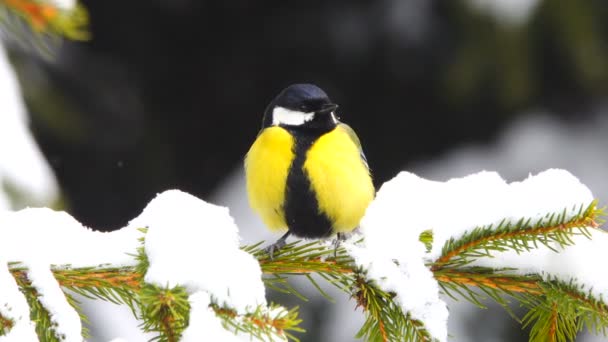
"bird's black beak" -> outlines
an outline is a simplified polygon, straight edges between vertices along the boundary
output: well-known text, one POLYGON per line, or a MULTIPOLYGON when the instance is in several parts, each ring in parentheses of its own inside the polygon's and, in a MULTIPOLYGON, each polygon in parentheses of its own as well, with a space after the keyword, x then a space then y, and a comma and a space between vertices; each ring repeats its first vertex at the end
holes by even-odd
POLYGON ((334 112, 338 107, 338 105, 336 104, 330 103, 328 104, 324 104, 321 109, 316 112, 326 114, 334 112))

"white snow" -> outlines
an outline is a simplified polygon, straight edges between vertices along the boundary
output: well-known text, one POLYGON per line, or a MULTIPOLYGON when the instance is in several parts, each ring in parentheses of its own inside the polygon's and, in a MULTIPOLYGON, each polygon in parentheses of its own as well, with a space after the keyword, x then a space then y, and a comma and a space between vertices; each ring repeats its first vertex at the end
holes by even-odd
MULTIPOLYGON (((530 173, 535 174, 549 168, 559 168, 568 170, 592 190, 594 197, 600 199, 600 207, 604 206, 608 197, 608 184, 605 180, 608 169, 608 158, 602 158, 608 137, 605 133, 608 128, 608 119, 606 103, 602 103, 577 113, 586 120, 561 120, 540 108, 524 111, 491 142, 477 143, 468 143, 455 146, 444 154, 427 160, 420 160, 408 166, 411 171, 428 179, 444 181, 451 178, 460 177, 483 170, 496 170, 508 182, 527 178, 530 173)), ((484 313, 466 301, 454 301, 449 298, 444 298, 448 304, 450 315, 448 330, 451 336, 450 342, 470 341, 474 339, 488 341, 500 340, 496 329, 517 329, 517 323, 505 314, 500 306, 494 305, 491 300, 483 302, 491 307, 484 313), (492 315, 478 329, 468 330, 469 323, 487 315, 492 315)), ((577 341, 595 342, 604 341, 605 337, 594 337, 582 334, 577 337, 577 341)), ((240 229, 247 228, 239 224, 240 229)), ((240 223, 238 215, 236 223, 240 223)))
POLYGON ((423 251, 412 251, 418 249, 415 243, 402 243, 401 254, 395 250, 382 249, 380 245, 368 244, 366 240, 365 248, 348 244, 347 247, 357 264, 367 270, 366 278, 374 280, 383 290, 397 294, 394 299, 400 306, 404 313, 410 313, 412 317, 424 323, 424 327, 432 336, 440 341, 447 341, 447 324, 448 312, 446 304, 439 297, 439 287, 433 276, 432 272, 425 266, 423 258, 423 251))
POLYGON ((57 197, 58 189, 55 179, 44 157, 37 146, 27 126, 26 113, 17 78, 10 65, 0 41, 0 102, 2 106, 2 111, 0 115, 0 209, 8 209, 10 203, 3 193, 1 186, 3 182, 9 182, 15 185, 20 191, 24 191, 31 201, 40 204, 48 204, 57 197))
MULTIPOLYGON (((42 208, 0 213, 0 260, 8 262, 19 262, 29 270, 28 275, 41 296, 41 302, 49 312, 59 334, 65 336, 66 341, 80 340, 81 324, 77 314, 69 305, 57 282, 52 276, 51 265, 64 267, 125 266, 134 265, 136 261, 132 256, 140 244, 141 233, 138 228, 149 228, 144 241, 150 264, 145 281, 163 286, 183 285, 191 294, 199 294, 190 299, 198 307, 202 306, 201 297, 220 305, 233 309, 240 314, 250 313, 260 308, 266 308, 265 290, 260 267, 256 259, 239 248, 238 229, 226 208, 215 206, 183 192, 173 190, 162 193, 149 203, 141 215, 131 221, 127 227, 111 233, 96 232, 84 227, 67 213, 42 208)), ((0 287, 0 297, 10 309, 20 313, 17 298, 13 298, 15 287, 0 287)), ((209 336, 189 332, 189 336, 205 339, 209 336)), ((194 317, 204 317, 206 311, 199 309, 194 317)), ((25 317, 24 324, 31 324, 25 317)), ((21 316, 6 315, 10 318, 21 316)))
POLYGON ((258 308, 266 309, 265 289, 259 262, 251 255, 241 250, 239 244, 238 229, 227 208, 210 204, 193 196, 177 190, 171 190, 160 194, 148 204, 140 216, 129 223, 130 227, 147 227, 145 249, 150 265, 145 276, 146 282, 169 287, 180 285, 185 287, 190 294, 189 300, 191 305, 190 323, 183 336, 184 341, 216 340, 227 341, 253 340, 248 334, 234 334, 223 327, 220 320, 209 306, 211 302, 234 310, 241 315, 255 312, 258 308))
MULTIPOLYGON (((51 265, 78 267, 92 267, 105 265, 122 266, 134 265, 136 261, 128 253, 134 254, 139 245, 138 238, 143 235, 134 228, 127 228, 110 233, 96 232, 84 227, 66 212, 59 212, 44 208, 31 208, 13 212, 4 212, 0 214, 0 268, 6 269, 7 262, 19 262, 28 269, 28 277, 39 294, 40 303, 48 310, 56 332, 64 337, 64 341, 82 341, 81 332, 81 322, 77 313, 69 304, 51 272, 51 265)), ((29 326, 29 307, 16 294, 4 273, 0 280, 0 298, 0 303, 4 302, 19 314, 8 317, 21 317, 27 312, 26 316, 15 321, 19 323, 7 335, 34 333, 29 326), (22 303, 25 309, 15 304, 22 303)), ((21 338, 17 340, 29 341, 33 339, 21 338)), ((4 315, 5 311, 0 311, 4 315)))
POLYGON ((10 200, 9 199, 7 195, 0 189, 0 211, 9 210, 11 206, 10 200))
POLYGON ((61 9, 65 10, 69 10, 74 8, 76 6, 77 2, 76 0, 51 0, 52 2, 53 3, 61 9))
POLYGON ((565 248, 555 246, 559 254, 544 246, 532 251, 518 254, 511 251, 496 253, 494 258, 484 258, 477 261, 473 265, 496 268, 511 267, 516 268, 515 274, 538 274, 547 279, 558 279, 565 283, 574 280, 576 285, 583 286, 580 291, 585 292, 589 291, 595 298, 608 298, 608 274, 604 272, 598 272, 596 260, 605 260, 608 256, 608 233, 602 230, 590 229, 591 239, 581 236, 576 236, 572 239, 576 244, 565 248))
POLYGON ((519 25, 525 23, 534 11, 540 2, 539 0, 467 0, 474 8, 483 13, 490 15, 507 24, 519 25))
POLYGON ((199 291, 190 295, 189 300, 191 308, 189 325, 183 333, 181 342, 208 341, 216 341, 237 342, 242 340, 233 333, 225 329, 222 324, 221 319, 215 315, 214 311, 209 307, 211 300, 209 294, 203 291, 199 291))
MULTIPOLYGON (((226 329, 222 324, 222 320, 218 317, 209 305, 212 303, 210 295, 205 291, 199 291, 189 295, 190 311, 190 318, 189 325, 183 333, 181 342, 207 341, 238 342, 248 341, 249 342, 262 341, 266 342, 281 341, 288 341, 283 335, 265 335, 264 338, 256 338, 247 333, 240 331, 236 333, 226 329)), ((272 310, 268 309, 261 311, 267 313, 269 317, 274 318, 285 312, 283 308, 272 310)))
POLYGON ((411 202, 432 202, 426 204, 433 207, 434 198, 429 196, 424 192, 419 192, 419 187, 428 186, 439 188, 436 184, 419 178, 410 173, 401 173, 392 180, 384 184, 379 191, 375 200, 370 204, 360 225, 361 231, 365 238, 363 247, 346 242, 345 246, 358 265, 367 270, 367 277, 374 280, 383 290, 396 293, 395 301, 401 306, 404 313, 409 312, 413 318, 422 321, 430 334, 440 341, 447 341, 447 323, 448 313, 446 304, 439 298, 439 287, 431 272, 425 265, 425 249, 423 244, 419 242, 419 236, 422 231, 430 228, 426 224, 425 212, 410 210, 411 202))
POLYGON ((141 323, 133 314, 131 310, 128 306, 113 303, 96 299, 91 299, 77 294, 71 293, 80 304, 83 313, 89 320, 88 326, 91 337, 90 341, 99 341, 103 342, 107 341, 142 342, 150 341, 159 335, 152 332, 144 332, 138 327, 141 323))
POLYGON ((22 262, 30 264, 67 265, 74 267, 87 267, 108 264, 116 266, 126 266, 133 265, 137 262, 127 253, 135 254, 139 243, 137 239, 143 235, 134 228, 124 228, 120 230, 108 233, 94 231, 83 226, 67 213, 44 208, 29 208, 14 212, 0 213, 0 258, 9 261, 22 262))
POLYGON ((581 205, 585 207, 593 201, 592 192, 575 177, 566 171, 557 169, 550 169, 520 182, 507 183, 497 173, 483 171, 479 173, 442 182, 427 180, 407 172, 402 172, 394 178, 383 185, 362 221, 362 228, 372 222, 374 226, 372 238, 366 236, 366 243, 373 239, 381 239, 385 236, 399 236, 384 242, 391 248, 397 249, 403 236, 417 236, 423 231, 432 229, 434 237, 433 249, 427 258, 433 260, 439 257, 444 243, 451 237, 459 237, 466 231, 482 225, 497 224, 504 218, 515 222, 521 218, 530 218, 535 221, 547 213, 561 212, 567 208, 567 217, 571 217, 577 213, 581 205), (385 222, 394 222, 391 224, 375 224, 376 217, 384 217, 385 222))
POLYGON ((265 289, 261 278, 262 274, 258 261, 251 255, 239 249, 238 229, 227 208, 210 204, 195 197, 177 190, 170 190, 159 195, 149 203, 140 216, 130 222, 130 226, 148 227, 145 244, 150 266, 145 276, 145 281, 163 286, 183 285, 191 293, 207 291, 218 305, 227 306, 243 314, 261 305, 266 305, 265 289))
POLYGON ((10 319, 14 324, 10 331, 5 335, 0 337, 0 342, 21 341, 37 341, 38 339, 35 330, 35 325, 30 319, 29 307, 25 296, 21 293, 15 280, 10 273, 6 262, 0 258, 0 315, 6 319, 10 319))
MULTIPOLYGON (((439 299, 438 286, 431 273, 424 265, 424 261, 432 261, 440 257, 442 247, 450 237, 457 238, 478 226, 495 225, 505 218, 515 224, 520 218, 531 218, 533 223, 542 218, 548 213, 561 213, 566 208, 566 218, 575 217, 582 205, 585 209, 594 199, 590 190, 575 177, 565 170, 551 169, 520 182, 506 183, 497 173, 483 172, 445 182, 430 181, 404 171, 382 186, 361 223, 361 230, 365 237, 365 246, 347 245, 358 264, 368 269, 368 277, 375 280, 382 289, 395 292, 397 302, 415 318, 421 320, 432 335, 442 341, 447 339, 447 311, 444 303, 439 299), (425 230, 432 230, 434 235, 432 250, 426 254, 418 236, 425 230)), ((608 257, 608 234, 595 229, 592 241, 582 236, 575 236, 576 245, 565 249, 561 254, 544 247, 520 254, 513 252, 495 253, 494 257, 481 259, 476 265, 501 268, 514 267, 524 274, 533 273, 568 281, 573 278, 586 285, 597 295, 608 296, 608 276, 596 268, 589 260, 608 257)))
POLYGON ((83 341, 82 334, 82 326, 80 318, 78 314, 70 305, 48 265, 49 264, 28 263, 28 277, 32 285, 38 293, 38 299, 43 306, 48 310, 50 319, 52 323, 52 328, 61 341, 72 342, 83 341))

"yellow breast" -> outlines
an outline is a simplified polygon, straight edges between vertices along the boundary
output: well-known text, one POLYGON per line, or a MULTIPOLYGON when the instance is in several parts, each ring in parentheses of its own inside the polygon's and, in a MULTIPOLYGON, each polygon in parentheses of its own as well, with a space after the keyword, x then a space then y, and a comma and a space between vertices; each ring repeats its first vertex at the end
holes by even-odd
POLYGON ((375 192, 369 171, 361 159, 359 149, 344 129, 339 125, 336 129, 320 137, 311 147, 308 151, 304 167, 318 200, 320 210, 326 214, 332 222, 334 231, 339 232, 345 232, 350 231, 357 227, 367 207, 374 197, 375 192))
POLYGON ((247 189, 250 205, 262 218, 265 224, 272 230, 287 230, 283 207, 286 182, 290 166, 294 156, 293 149, 294 139, 285 129, 278 127, 270 127, 263 130, 249 150, 245 160, 245 166, 247 189))

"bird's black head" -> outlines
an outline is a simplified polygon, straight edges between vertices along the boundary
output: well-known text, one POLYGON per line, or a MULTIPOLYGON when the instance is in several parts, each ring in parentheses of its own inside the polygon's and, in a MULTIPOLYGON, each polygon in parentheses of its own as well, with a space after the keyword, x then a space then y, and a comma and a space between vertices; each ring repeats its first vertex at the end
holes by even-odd
POLYGON ((332 129, 337 125, 338 121, 334 113, 338 106, 333 104, 325 92, 317 86, 310 84, 295 84, 287 87, 279 93, 266 109, 264 117, 263 127, 276 126, 280 126, 291 129, 321 131, 328 131, 332 129))
POLYGON ((294 111, 298 111, 307 113, 322 109, 323 106, 331 103, 326 93, 318 87, 312 84, 295 84, 287 87, 276 97, 274 101, 275 106, 279 106, 294 111))

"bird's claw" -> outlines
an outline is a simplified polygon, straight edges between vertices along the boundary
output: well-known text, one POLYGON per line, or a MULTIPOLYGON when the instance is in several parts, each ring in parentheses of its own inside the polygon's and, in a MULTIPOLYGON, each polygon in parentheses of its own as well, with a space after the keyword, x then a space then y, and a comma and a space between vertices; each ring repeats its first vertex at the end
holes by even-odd
POLYGON ((282 248, 286 245, 286 240, 289 234, 289 232, 282 237, 274 243, 270 245, 263 249, 267 253, 268 253, 270 259, 273 260, 274 258, 274 253, 282 248))
POLYGON ((337 251, 341 244, 341 242, 346 240, 346 238, 345 234, 341 233, 337 233, 336 239, 333 241, 334 249, 334 259, 337 259, 337 251))

